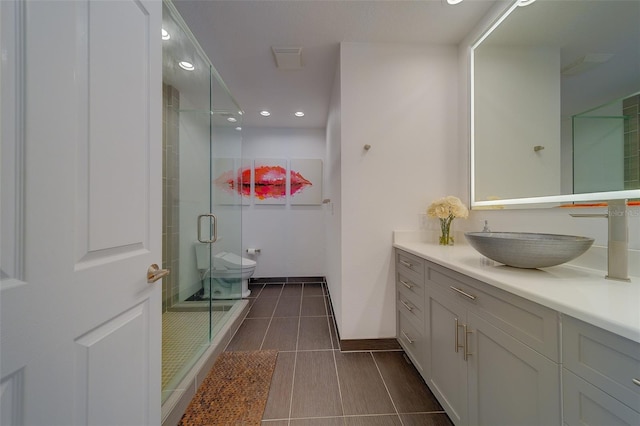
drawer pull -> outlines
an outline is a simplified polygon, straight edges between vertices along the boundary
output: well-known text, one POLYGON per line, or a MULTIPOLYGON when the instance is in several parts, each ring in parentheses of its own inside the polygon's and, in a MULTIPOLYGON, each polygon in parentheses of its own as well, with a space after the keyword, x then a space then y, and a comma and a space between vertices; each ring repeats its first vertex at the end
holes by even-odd
POLYGON ((410 289, 414 288, 412 287, 414 286, 402 280, 400 280, 400 283, 404 285, 406 288, 410 289))
POLYGON ((405 302, 406 301, 400 300, 400 302, 404 305, 407 310, 411 312, 413 309, 414 308, 405 302))
POLYGON ((409 268, 413 268, 413 264, 411 264, 411 263, 401 259, 398 261, 403 265, 409 268))
POLYGON ((409 344, 413 344, 414 342, 415 341, 411 339, 404 331, 403 329, 401 332, 402 334, 409 343, 409 344))
POLYGON ((472 300, 476 300, 476 296, 470 294, 458 288, 451 286, 450 287, 451 289, 468 298, 472 300))
POLYGON ((635 385, 640 386, 640 380, 638 379, 634 379, 636 378, 632 379, 632 381, 635 385))

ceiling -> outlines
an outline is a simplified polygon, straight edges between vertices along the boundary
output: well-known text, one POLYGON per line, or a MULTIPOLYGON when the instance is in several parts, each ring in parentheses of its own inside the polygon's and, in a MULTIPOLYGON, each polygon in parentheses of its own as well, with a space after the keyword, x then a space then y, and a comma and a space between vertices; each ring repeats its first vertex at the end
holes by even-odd
POLYGON ((458 44, 496 2, 492 0, 468 0, 456 5, 448 5, 445 0, 349 0, 172 0, 175 6, 237 101, 244 111, 243 125, 253 127, 292 127, 325 128, 331 92, 338 59, 340 42, 458 44), (298 70, 277 70, 271 46, 302 47, 302 68, 298 70), (262 117, 258 112, 266 108, 273 114, 269 117, 262 117), (299 118, 292 116, 295 111, 304 111, 306 116, 299 118))

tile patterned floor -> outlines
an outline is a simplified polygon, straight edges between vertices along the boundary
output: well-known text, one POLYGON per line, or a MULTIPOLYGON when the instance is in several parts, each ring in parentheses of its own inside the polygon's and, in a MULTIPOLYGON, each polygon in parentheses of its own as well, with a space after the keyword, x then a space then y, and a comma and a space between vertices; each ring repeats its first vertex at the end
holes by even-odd
MULTIPOLYGON (((162 313, 162 392, 171 391, 170 386, 177 384, 188 370, 198 358, 200 354, 208 344, 209 334, 209 324, 210 316, 208 311, 174 312, 170 311, 162 313)), ((212 320, 214 324, 223 321, 226 312, 218 311, 212 311, 212 320)))
POLYGON ((343 353, 339 351, 334 325, 325 288, 322 283, 293 283, 290 277, 286 283, 251 284, 251 309, 226 350, 240 350, 275 349, 279 351, 266 408, 263 417, 262 426, 300 426, 417 425, 452 426, 451 422, 414 367, 406 361, 401 351, 343 353))

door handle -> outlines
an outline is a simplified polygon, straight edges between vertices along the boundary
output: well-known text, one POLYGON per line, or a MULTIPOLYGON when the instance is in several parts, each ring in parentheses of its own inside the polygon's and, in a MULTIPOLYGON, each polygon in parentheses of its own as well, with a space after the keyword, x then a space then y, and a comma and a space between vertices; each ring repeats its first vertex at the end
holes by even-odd
POLYGON ((217 235, 217 219, 214 214, 208 213, 210 214, 202 214, 198 216, 197 233, 197 237, 199 242, 204 243, 212 243, 216 242, 218 238, 217 235), (213 223, 213 234, 211 239, 205 240, 201 239, 201 229, 202 219, 206 217, 211 218, 213 223))
POLYGON ((170 270, 168 269, 160 269, 158 265, 156 264, 151 264, 147 271, 147 282, 149 283, 153 283, 162 278, 170 274, 170 270))
POLYGON ((466 327, 466 325, 461 325, 459 324, 459 320, 457 317, 454 319, 455 327, 455 337, 454 341, 455 347, 455 351, 457 354, 460 348, 465 348, 465 346, 459 344, 459 328, 462 327, 466 327))
POLYGON ((469 352, 469 348, 468 335, 474 332, 472 330, 468 330, 468 326, 465 324, 464 326, 463 324, 464 336, 464 354, 463 358, 466 362, 469 359, 467 358, 473 354, 469 352))

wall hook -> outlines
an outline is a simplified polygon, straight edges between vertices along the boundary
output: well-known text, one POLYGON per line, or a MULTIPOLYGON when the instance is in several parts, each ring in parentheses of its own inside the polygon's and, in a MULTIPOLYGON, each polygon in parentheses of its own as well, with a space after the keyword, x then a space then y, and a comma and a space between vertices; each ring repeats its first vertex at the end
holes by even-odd
POLYGON ((535 151, 533 152, 537 152, 544 149, 546 147, 539 145, 535 146, 534 146, 533 150, 535 151))
POLYGON ((369 144, 365 144, 364 147, 364 149, 368 151, 370 148, 371 150, 371 145, 369 144))

